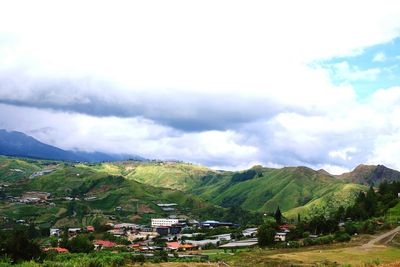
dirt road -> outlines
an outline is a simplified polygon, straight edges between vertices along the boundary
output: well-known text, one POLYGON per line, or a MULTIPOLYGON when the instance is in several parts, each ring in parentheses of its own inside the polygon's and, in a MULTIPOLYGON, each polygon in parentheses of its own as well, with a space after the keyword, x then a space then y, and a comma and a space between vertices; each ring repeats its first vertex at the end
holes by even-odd
POLYGON ((382 242, 383 240, 388 239, 386 243, 391 240, 391 238, 395 236, 400 230, 400 226, 390 231, 380 235, 374 238, 367 243, 361 246, 362 249, 368 249, 373 247, 382 242))

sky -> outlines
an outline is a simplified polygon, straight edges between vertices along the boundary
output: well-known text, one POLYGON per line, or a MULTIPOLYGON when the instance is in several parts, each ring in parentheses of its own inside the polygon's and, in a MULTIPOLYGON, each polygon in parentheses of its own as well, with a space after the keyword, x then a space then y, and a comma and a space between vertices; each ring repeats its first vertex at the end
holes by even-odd
POLYGON ((204 165, 218 169, 245 169, 257 164, 274 167, 303 165, 337 174, 350 170, 359 164, 381 164, 400 170, 400 7, 397 1, 310 1, 152 1, 6 1, 0 0, 0 128, 24 132, 43 142, 65 149, 133 154, 152 159, 175 159, 204 165))

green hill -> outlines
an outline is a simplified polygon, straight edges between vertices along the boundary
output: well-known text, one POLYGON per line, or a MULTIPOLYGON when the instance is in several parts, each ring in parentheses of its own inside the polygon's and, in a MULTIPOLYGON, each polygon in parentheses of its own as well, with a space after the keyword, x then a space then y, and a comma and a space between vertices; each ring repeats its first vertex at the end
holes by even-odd
POLYGON ((34 205, 28 213, 26 206, 14 203, 4 202, 0 207, 0 213, 15 218, 23 216, 27 218, 36 212, 41 222, 51 221, 56 224, 79 223, 90 222, 93 218, 100 217, 105 220, 111 216, 124 221, 147 222, 151 216, 165 216, 169 215, 156 205, 158 203, 173 202, 178 204, 177 214, 182 214, 200 218, 211 218, 217 216, 221 220, 225 214, 225 208, 230 208, 231 211, 240 208, 251 212, 262 213, 273 212, 279 206, 286 216, 295 217, 299 213, 304 216, 318 212, 329 212, 341 206, 345 207, 351 204, 359 191, 367 188, 362 185, 349 183, 324 171, 315 171, 306 167, 289 167, 276 169, 257 166, 242 172, 216 171, 200 166, 186 163, 153 161, 149 162, 129 161, 95 164, 77 164, 40 160, 34 160, 0 157, 0 183, 7 184, 7 195, 20 196, 27 191, 44 191, 53 194, 55 205, 40 211, 34 205), (80 199, 72 203, 64 199, 69 196, 75 196, 80 199), (116 212, 115 207, 121 207, 123 212, 116 212))
POLYGON ((228 215, 226 210, 216 206, 188 193, 172 189, 155 187, 141 183, 122 175, 126 172, 126 168, 120 165, 100 164, 74 164, 62 162, 52 162, 40 160, 30 160, 1 157, 0 162, 1 166, 0 185, 0 215, 13 220, 32 220, 39 224, 45 224, 53 226, 75 225, 75 226, 88 224, 98 219, 104 222, 111 220, 128 222, 147 223, 151 217, 169 216, 172 212, 165 212, 156 204, 163 203, 177 203, 178 205, 173 213, 177 215, 181 214, 195 218, 208 219, 216 214, 222 218, 228 215), (52 193, 51 205, 46 204, 22 204, 17 201, 12 201, 11 197, 17 198, 30 191, 40 191, 52 193), (72 201, 67 197, 78 198, 72 201))
POLYGON ((208 202, 224 207, 240 207, 246 210, 265 213, 274 211, 278 205, 285 211, 287 216, 294 216, 298 213, 305 215, 311 212, 332 210, 342 206, 346 207, 351 204, 359 190, 366 190, 363 185, 350 184, 335 177, 324 171, 317 171, 304 167, 290 167, 279 169, 265 168, 257 166, 245 171, 238 172, 220 171, 211 170, 201 166, 191 164, 175 162, 122 162, 118 163, 110 163, 99 165, 95 168, 107 170, 124 176, 129 179, 154 186, 181 190, 197 196, 208 202))
POLYGON ((190 191, 206 200, 210 201, 215 204, 227 207, 232 206, 239 206, 248 210, 262 212, 273 212, 279 204, 282 211, 286 211, 285 216, 293 217, 300 213, 304 215, 312 211, 327 211, 335 209, 341 206, 347 206, 352 203, 357 193, 361 190, 365 190, 364 186, 352 184, 348 184, 339 180, 332 176, 304 167, 291 167, 279 169, 274 169, 258 167, 242 172, 214 174, 213 176, 203 177, 202 182, 190 191))

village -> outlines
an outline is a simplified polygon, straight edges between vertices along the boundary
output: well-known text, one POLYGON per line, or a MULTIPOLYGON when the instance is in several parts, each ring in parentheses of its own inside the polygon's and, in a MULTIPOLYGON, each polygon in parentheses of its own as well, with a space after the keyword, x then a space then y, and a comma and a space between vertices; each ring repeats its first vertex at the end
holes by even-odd
MULTIPOLYGON (((90 236, 94 251, 105 250, 127 250, 150 257, 157 251, 165 251, 169 253, 182 253, 181 257, 192 257, 189 255, 201 256, 201 250, 215 249, 231 250, 256 247, 258 243, 257 238, 257 227, 244 228, 240 225, 233 222, 227 222, 216 220, 210 220, 200 221, 183 216, 174 215, 178 203, 159 203, 155 204, 164 212, 171 214, 166 217, 151 218, 149 224, 138 224, 130 222, 117 222, 115 216, 109 216, 109 221, 103 225, 100 230, 91 225, 57 228, 52 226, 49 230, 49 238, 53 242, 44 242, 43 251, 53 251, 61 253, 69 253, 68 249, 60 246, 63 239, 71 240, 81 235, 90 236)), ((4 200, 23 205, 35 205, 43 207, 56 205, 50 193, 35 191, 26 191, 19 197, 9 197, 4 200)), ((286 241, 287 235, 295 225, 284 224, 280 226, 280 231, 275 234, 275 241, 280 242, 286 241)), ((29 222, 21 219, 14 221, 20 225, 29 226, 29 222)), ((61 198, 64 201, 74 201, 78 199, 69 196, 61 198)), ((94 197, 84 197, 82 201, 91 201, 94 197)), ((123 208, 118 206, 114 209, 118 211, 123 208)))
MULTIPOLYGON (((348 242, 354 235, 371 233, 390 228, 381 218, 361 223, 353 222, 351 218, 344 217, 344 213, 339 210, 334 214, 303 219, 298 215, 297 219, 288 219, 284 217, 278 206, 274 213, 259 214, 262 221, 258 224, 250 223, 242 220, 240 224, 234 221, 227 221, 217 216, 208 216, 201 218, 190 215, 190 211, 181 207, 178 203, 155 200, 151 204, 154 209, 149 213, 140 212, 147 217, 139 221, 130 219, 131 211, 127 210, 125 205, 119 203, 115 206, 111 206, 108 211, 92 211, 80 217, 75 209, 67 210, 76 205, 88 207, 98 199, 96 195, 83 194, 78 196, 72 194, 53 196, 50 192, 38 191, 21 191, 17 194, 6 186, 2 186, 1 205, 10 205, 14 208, 48 210, 64 209, 61 219, 65 221, 62 225, 57 221, 45 221, 48 228, 44 228, 36 223, 37 217, 0 217, 1 226, 3 231, 21 229, 37 240, 41 251, 47 254, 59 254, 94 253, 99 256, 109 253, 122 256, 127 255, 150 261, 159 261, 161 256, 163 261, 173 260, 198 261, 215 260, 216 255, 232 255, 244 251, 250 252, 265 247, 273 249, 286 249, 329 244, 337 242, 348 242), (98 222, 95 218, 102 218, 98 222)), ((132 205, 137 211, 138 201, 134 201, 132 205)))

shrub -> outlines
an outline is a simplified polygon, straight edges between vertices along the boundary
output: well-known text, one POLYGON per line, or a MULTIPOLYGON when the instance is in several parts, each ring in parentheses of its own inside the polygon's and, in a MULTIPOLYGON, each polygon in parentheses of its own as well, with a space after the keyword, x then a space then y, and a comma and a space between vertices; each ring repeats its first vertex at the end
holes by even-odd
POLYGON ((341 231, 335 233, 335 240, 339 242, 347 242, 351 240, 351 236, 348 233, 341 231))
POLYGON ((303 232, 302 236, 304 237, 302 238, 306 238, 310 236, 310 232, 306 231, 307 232, 303 232))

